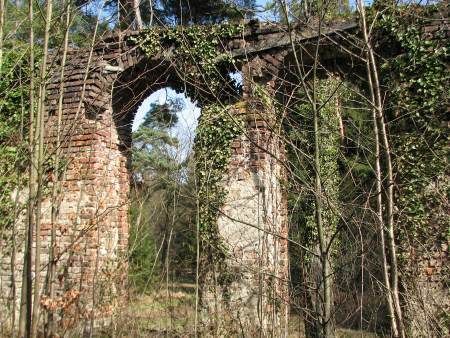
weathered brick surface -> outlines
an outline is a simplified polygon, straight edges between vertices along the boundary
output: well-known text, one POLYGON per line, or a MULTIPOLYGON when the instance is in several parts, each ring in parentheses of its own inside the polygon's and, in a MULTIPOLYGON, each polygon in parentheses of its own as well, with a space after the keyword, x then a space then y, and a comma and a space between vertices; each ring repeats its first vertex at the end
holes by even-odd
POLYGON ((258 335, 282 337, 286 331, 289 311, 288 280, 288 254, 287 241, 288 233, 286 200, 282 190, 281 182, 285 177, 284 163, 285 157, 284 146, 278 133, 274 108, 265 106, 258 100, 248 100, 233 107, 229 113, 246 122, 244 134, 232 142, 232 153, 227 174, 223 181, 227 194, 226 200, 218 220, 218 233, 227 253, 219 272, 215 266, 203 266, 202 274, 207 276, 201 290, 201 302, 203 314, 204 329, 215 331, 219 336, 236 335, 254 336, 258 335))
MULTIPOLYGON (((89 323, 91 317, 105 317, 116 307, 118 298, 123 296, 123 286, 126 282, 126 253, 128 233, 128 203, 130 184, 130 165, 131 123, 138 106, 150 91, 174 84, 161 75, 167 71, 161 63, 161 54, 149 60, 128 38, 139 32, 115 33, 98 43, 91 53, 87 50, 70 49, 68 53, 61 94, 59 55, 54 56, 52 74, 47 88, 45 125, 46 155, 50 158, 54 155, 57 137, 59 132, 61 142, 59 152, 65 167, 60 179, 61 189, 58 200, 53 202, 48 194, 42 204, 42 263, 40 269, 43 282, 47 269, 51 227, 56 229, 56 262, 55 299, 45 299, 44 307, 56 312, 60 327, 64 329, 80 328, 79 322, 89 323), (51 204, 58 206, 57 218, 52 225, 51 204), (62 94, 61 124, 58 131, 59 100, 62 94)), ((267 49, 271 41, 286 33, 277 26, 262 26, 251 24, 244 35, 252 41, 245 41, 241 36, 226 42, 227 48, 236 51, 235 58, 243 57, 241 47, 250 48, 256 55, 261 48, 267 49), (265 40, 266 34, 271 38, 265 40)), ((0 277, 2 293, 6 295, 6 308, 10 309, 11 300, 11 259, 7 250, 2 250, 0 277)), ((15 295, 17 305, 20 294, 24 239, 23 232, 25 223, 23 219, 18 226, 17 246, 19 250, 15 260, 15 295)), ((256 168, 265 158, 254 149, 250 165, 256 168)), ((49 166, 46 185, 50 190, 57 174, 49 166)), ((261 120, 256 122, 255 129, 263 127, 261 120)), ((277 60, 268 58, 267 64, 277 60)))
MULTIPOLYGON (((128 39, 140 32, 113 33, 97 43, 91 54, 89 50, 70 49, 64 69, 63 92, 60 93, 60 70, 58 54, 48 88, 46 103, 46 153, 50 159, 56 145, 59 98, 62 94, 61 138, 60 153, 66 166, 61 178, 61 193, 58 199, 58 215, 53 225, 51 216, 52 201, 48 197, 43 201, 42 240, 43 255, 41 273, 45 280, 50 231, 54 225, 56 232, 56 297, 53 301, 62 328, 80 327, 79 322, 88 322, 91 317, 105 317, 115 309, 119 298, 124 296, 126 280, 126 252, 129 227, 128 214, 130 174, 131 123, 138 106, 149 93, 163 87, 174 85, 179 80, 167 75, 170 70, 162 54, 149 59, 128 39)), ((233 301, 236 305, 235 311, 229 312, 232 317, 237 315, 237 310, 243 310, 245 319, 249 324, 259 304, 263 304, 257 316, 261 320, 252 327, 280 333, 286 324, 288 309, 287 281, 288 277, 287 229, 286 201, 279 182, 283 177, 284 146, 273 130, 277 117, 274 111, 253 100, 254 83, 262 85, 270 95, 274 96, 283 74, 293 69, 292 62, 288 62, 291 43, 285 27, 272 24, 248 23, 243 35, 224 41, 225 48, 236 58, 244 76, 244 100, 248 103, 244 110, 235 112, 244 115, 247 122, 247 134, 232 143, 233 153, 226 182, 229 192, 224 212, 239 220, 256 225, 263 230, 243 226, 225 217, 219 218, 219 230, 222 237, 227 240, 233 254, 229 262, 246 277, 233 285, 233 301), (243 304, 246 297, 251 305, 243 304)), ((13 263, 5 241, 0 242, 0 287, 3 295, 0 306, 3 319, 10 316, 12 297, 12 284, 11 266, 15 267, 15 301, 17 305, 20 294, 24 238, 24 215, 20 215, 16 237, 17 255, 13 263)), ((315 40, 317 32, 297 26, 292 38, 307 48, 309 39, 315 40)), ((353 22, 322 29, 324 36, 354 31, 356 26, 353 22)), ((331 47, 320 49, 323 59, 342 55, 341 48, 330 42, 331 47)), ((46 185, 51 188, 56 174, 49 167, 46 185)), ((436 31, 431 27, 424 30, 427 34, 436 31)))

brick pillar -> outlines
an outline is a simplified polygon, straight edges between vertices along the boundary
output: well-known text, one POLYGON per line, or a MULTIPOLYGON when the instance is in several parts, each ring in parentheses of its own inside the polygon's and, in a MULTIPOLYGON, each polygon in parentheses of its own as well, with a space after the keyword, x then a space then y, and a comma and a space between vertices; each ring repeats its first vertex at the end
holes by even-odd
MULTIPOLYGON (((60 82, 58 69, 54 70, 55 74, 49 81, 45 115, 45 167, 44 196, 42 204, 41 243, 41 264, 40 269, 42 298, 41 319, 48 310, 54 312, 59 332, 72 332, 87 329, 93 317, 96 325, 110 317, 124 291, 123 285, 126 279, 126 253, 128 233, 128 202, 129 190, 128 153, 123 149, 111 101, 112 91, 105 88, 102 70, 96 62, 92 62, 90 75, 83 81, 87 67, 87 54, 82 51, 69 52, 64 82, 62 120, 60 131, 60 191, 56 200, 52 201, 51 193, 57 174, 53 165, 55 156, 60 82), (46 295, 45 285, 48 268, 52 226, 56 229, 55 253, 56 257, 56 271, 54 284, 55 298, 49 299, 46 295), (52 205, 56 205, 58 210, 56 218, 52 223, 52 205)), ((23 266, 26 218, 25 211, 17 223, 18 236, 15 272, 16 302, 16 322, 17 326, 23 266)), ((11 277, 9 266, 10 256, 2 257, 0 273, 3 291, 9 295, 11 277)), ((20 199, 25 205, 27 198, 27 190, 19 191, 20 199)), ((111 77, 109 87, 113 82, 111 77)))
MULTIPOLYGON (((71 79, 72 73, 68 74, 64 86, 64 107, 63 112, 61 157, 66 166, 62 173, 61 190, 58 216, 54 225, 57 230, 56 248, 57 246, 56 299, 49 300, 53 302, 62 300, 66 306, 59 306, 56 313, 61 320, 59 327, 76 328, 81 321, 85 330, 93 317, 97 326, 104 319, 110 317, 123 293, 123 284, 126 279, 126 254, 128 233, 128 201, 129 189, 128 154, 121 144, 117 122, 114 117, 111 100, 112 92, 99 90, 103 87, 95 72, 87 81, 87 89, 81 104, 82 90, 71 79)), ((43 208, 44 214, 42 240, 46 247, 43 252, 48 252, 51 224, 51 199, 45 199, 43 208)), ((54 148, 56 132, 56 112, 52 110, 54 106, 50 106, 47 118, 48 132, 46 136, 49 153, 54 148)), ((49 85, 50 90, 56 86, 49 85)), ((54 183, 50 179, 49 186, 54 183)))
POLYGON ((288 234, 287 223, 287 207, 281 184, 285 176, 282 164, 284 157, 284 146, 277 133, 275 112, 270 108, 263 106, 259 100, 248 100, 232 107, 230 113, 245 122, 245 132, 232 142, 232 154, 226 176, 223 181, 227 194, 217 222, 218 237, 225 248, 225 258, 209 271, 206 272, 207 277, 202 287, 203 318, 210 330, 221 336, 266 336, 283 337, 287 331, 288 303, 288 250, 286 238, 288 234))
POLYGON ((445 319, 450 310, 450 290, 448 287, 449 265, 449 249, 448 241, 438 237, 442 233, 437 232, 437 235, 432 239, 433 243, 427 247, 427 243, 420 242, 421 247, 416 243, 415 249, 411 250, 407 261, 408 265, 404 267, 406 277, 403 281, 403 289, 405 309, 406 325, 412 337, 444 337, 448 336, 450 329, 446 324, 445 319))

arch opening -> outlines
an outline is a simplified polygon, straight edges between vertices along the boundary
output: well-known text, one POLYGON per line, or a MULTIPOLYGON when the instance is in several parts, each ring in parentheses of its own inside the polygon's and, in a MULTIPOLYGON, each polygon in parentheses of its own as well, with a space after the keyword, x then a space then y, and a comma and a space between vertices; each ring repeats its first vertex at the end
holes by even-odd
POLYGON ((166 258, 173 261, 171 272, 176 279, 191 282, 195 280, 195 209, 195 178, 194 165, 191 157, 197 123, 202 107, 212 104, 227 104, 241 100, 242 94, 242 76, 239 71, 227 68, 221 69, 219 78, 222 83, 219 92, 214 92, 207 83, 193 83, 181 77, 167 61, 156 62, 145 59, 123 70, 117 77, 113 85, 111 96, 112 132, 116 134, 117 146, 116 156, 120 158, 123 168, 120 177, 121 200, 128 210, 123 210, 120 217, 129 220, 125 223, 130 228, 123 232, 129 248, 134 249, 128 253, 129 275, 131 283, 139 290, 143 291, 151 285, 154 272, 143 270, 137 271, 142 257, 148 262, 155 262, 156 266, 165 265, 166 258), (165 111, 172 120, 161 123, 154 115, 165 111), (154 248, 163 248, 158 254, 154 248))
MULTIPOLYGON (((169 100, 173 99, 182 101, 186 109, 196 109, 196 120, 199 115, 198 109, 210 104, 226 104, 239 101, 242 96, 242 74, 239 69, 227 67, 216 70, 220 73, 217 77, 221 83, 219 91, 212 89, 205 79, 205 83, 198 83, 190 82, 188 78, 182 78, 180 71, 174 70, 172 65, 165 61, 157 62, 144 60, 130 67, 121 73, 114 83, 112 91, 112 110, 114 122, 117 129, 119 140, 119 149, 129 158, 132 144, 132 129, 138 119, 135 114, 139 114, 139 109, 144 103, 145 108, 147 98, 167 92, 169 100)), ((187 114, 179 115, 179 127, 183 126, 183 121, 192 120, 187 114)), ((132 164, 129 160, 128 167, 132 164)))
POLYGON ((129 157, 131 157, 130 175, 129 248, 129 279, 135 292, 140 293, 155 289, 159 284, 155 276, 167 273, 171 274, 169 278, 174 283, 181 281, 193 284, 195 277, 195 215, 195 189, 192 151, 197 123, 200 113, 199 104, 184 93, 177 93, 173 88, 165 87, 154 92, 142 101, 135 114, 131 128, 132 142, 129 157), (154 266, 149 272, 148 268, 150 261, 154 266), (154 248, 162 248, 159 252, 154 248))

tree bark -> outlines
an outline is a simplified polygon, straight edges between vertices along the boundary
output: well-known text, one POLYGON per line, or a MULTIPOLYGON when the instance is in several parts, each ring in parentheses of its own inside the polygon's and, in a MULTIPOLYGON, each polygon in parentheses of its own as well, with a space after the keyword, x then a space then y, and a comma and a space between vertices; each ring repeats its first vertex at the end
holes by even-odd
POLYGON ((285 0, 279 0, 279 2, 289 29, 289 36, 294 56, 295 65, 301 79, 301 83, 311 107, 313 117, 314 151, 313 165, 314 169, 314 183, 315 221, 316 229, 318 234, 320 255, 321 269, 321 287, 316 291, 321 293, 322 300, 322 304, 320 316, 320 335, 327 338, 334 336, 333 322, 332 318, 331 281, 331 269, 329 257, 329 247, 325 230, 322 218, 322 211, 323 197, 320 166, 319 114, 315 89, 315 84, 317 76, 318 56, 320 43, 322 20, 319 21, 318 28, 318 35, 313 62, 312 89, 308 88, 299 59, 297 55, 296 48, 292 35, 292 29, 289 17, 287 4, 285 0))
POLYGON ((6 10, 5 4, 5 0, 0 0, 0 71, 2 70, 3 54, 3 48, 4 30, 4 26, 5 8, 6 10))
MULTIPOLYGON (((61 59, 61 67, 58 106, 56 142, 54 172, 54 179, 52 189, 51 231, 51 241, 49 251, 49 261, 47 279, 47 295, 52 302, 54 298, 54 283, 56 268, 56 253, 55 249, 56 243, 56 224, 58 215, 60 187, 60 164, 61 128, 63 104, 65 67, 67 55, 69 36, 71 3, 67 1, 66 11, 65 32, 63 46, 63 53, 61 59)), ((56 332, 53 310, 48 313, 47 325, 46 330, 49 337, 55 336, 56 332)))
POLYGON ((383 265, 385 284, 393 334, 396 337, 405 337, 405 333, 398 287, 398 266, 397 262, 393 212, 394 208, 393 171, 390 146, 386 125, 383 112, 383 107, 377 65, 373 49, 369 38, 364 6, 361 0, 357 0, 358 8, 360 12, 364 40, 366 47, 366 53, 367 57, 366 64, 373 108, 374 129, 376 140, 376 164, 377 186, 377 215, 380 226, 381 245, 383 260, 383 265), (386 198, 387 210, 387 227, 390 270, 390 277, 389 279, 388 264, 385 252, 384 233, 384 222, 382 212, 382 195, 380 157, 380 135, 382 140, 384 149, 388 182, 386 198))
POLYGON ((133 0, 133 8, 135 16, 136 26, 137 29, 140 30, 143 28, 143 23, 140 10, 139 3, 140 5, 140 0, 133 0))
POLYGON ((128 29, 137 29, 139 30, 143 28, 143 23, 139 5, 141 0, 118 0, 119 8, 119 24, 121 28, 125 30, 128 29))
POLYGON ((153 26, 154 14, 153 0, 149 0, 150 12, 150 19, 149 26, 151 27, 153 26))
POLYGON ((48 54, 48 46, 49 40, 53 6, 52 0, 47 0, 46 9, 46 18, 44 38, 42 64, 41 66, 37 116, 36 117, 36 127, 35 140, 37 143, 35 163, 37 163, 37 185, 36 200, 35 217, 36 223, 35 246, 35 257, 34 265, 35 271, 34 292, 33 309, 31 333, 32 338, 37 337, 39 320, 40 298, 41 294, 40 275, 41 269, 40 265, 41 245, 41 232, 40 228, 41 218, 41 211, 43 184, 44 140, 44 130, 45 132, 44 118, 46 87, 47 64, 48 54))
POLYGON ((34 66, 34 29, 32 24, 34 15, 33 10, 33 1, 29 0, 28 9, 28 19, 30 24, 29 39, 30 54, 29 59, 30 67, 29 114, 29 155, 30 159, 29 176, 27 211, 27 238, 24 253, 24 261, 22 281, 18 337, 29 337, 31 330, 31 318, 32 294, 31 290, 32 284, 32 271, 31 267, 34 220, 34 206, 36 183, 36 168, 33 155, 35 146, 34 141, 34 125, 35 121, 34 114, 34 76, 33 72, 34 66))

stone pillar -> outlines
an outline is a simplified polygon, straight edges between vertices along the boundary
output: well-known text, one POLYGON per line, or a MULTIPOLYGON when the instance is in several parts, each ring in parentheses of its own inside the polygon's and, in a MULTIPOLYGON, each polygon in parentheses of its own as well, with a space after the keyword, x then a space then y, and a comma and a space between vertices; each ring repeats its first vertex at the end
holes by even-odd
POLYGON ((282 182, 285 177, 283 165, 285 153, 276 123, 277 120, 273 108, 263 105, 260 99, 249 99, 231 107, 229 113, 235 118, 244 122, 244 132, 231 143, 232 153, 228 168, 222 183, 226 190, 225 202, 218 215, 217 224, 218 237, 225 253, 216 264, 201 266, 204 275, 201 298, 203 309, 203 318, 208 329, 219 336, 267 336, 282 337, 286 335, 289 309, 288 302, 288 248, 286 239, 288 235, 286 198, 283 193, 282 182))

